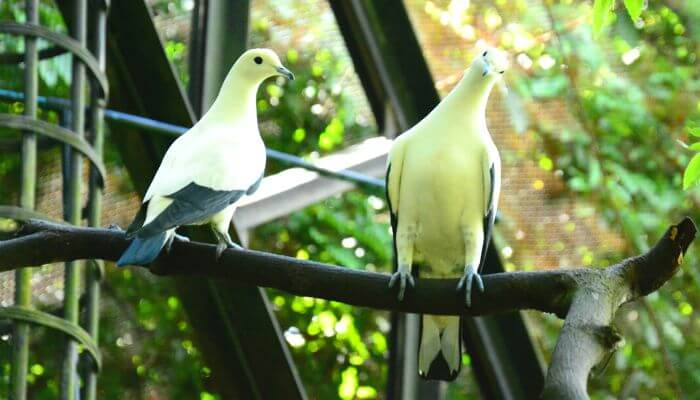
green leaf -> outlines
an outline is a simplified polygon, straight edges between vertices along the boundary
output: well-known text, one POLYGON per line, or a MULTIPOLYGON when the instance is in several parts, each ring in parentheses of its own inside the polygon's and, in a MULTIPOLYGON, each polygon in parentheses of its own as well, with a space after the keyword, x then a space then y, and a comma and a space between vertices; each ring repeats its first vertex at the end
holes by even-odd
POLYGON ((700 142, 695 142, 697 143, 693 143, 689 145, 688 144, 688 149, 695 151, 700 151, 700 142))
POLYGON ((544 99, 553 98, 562 94, 564 91, 568 89, 568 81, 566 76, 560 75, 556 75, 558 76, 535 78, 530 80, 530 91, 532 96, 539 99, 544 99))
POLYGON ((686 167, 683 178, 683 190, 687 189, 696 183, 700 178, 700 153, 694 156, 686 167))
POLYGON ((688 128, 687 130, 689 134, 693 136, 700 137, 700 127, 694 127, 692 128, 688 128))
POLYGON ((639 18, 643 9, 643 0, 624 0, 624 4, 633 22, 636 22, 639 18))
POLYGON ((593 19, 592 23, 593 31, 594 35, 598 35, 601 31, 603 27, 608 21, 610 17, 609 15, 613 4, 613 0, 595 0, 593 8, 593 19))
POLYGON ((599 162, 596 158, 592 157, 591 156, 590 161, 588 175, 588 183, 591 188, 595 188, 601 184, 603 175, 602 173, 601 166, 599 162))

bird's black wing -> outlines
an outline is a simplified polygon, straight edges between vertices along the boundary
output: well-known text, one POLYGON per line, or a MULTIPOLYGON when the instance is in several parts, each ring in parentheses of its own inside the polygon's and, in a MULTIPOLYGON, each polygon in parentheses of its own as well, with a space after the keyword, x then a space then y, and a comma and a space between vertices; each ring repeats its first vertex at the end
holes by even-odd
POLYGON ((143 225, 145 221, 149 202, 148 201, 144 203, 143 202, 137 214, 132 222, 127 229, 126 234, 126 238, 132 238, 139 230, 143 225))
POLYGON ((198 223, 223 210, 246 194, 246 190, 234 190, 228 191, 211 189, 193 182, 167 197, 174 201, 154 219, 139 230, 137 234, 140 237, 148 237, 179 226, 198 223))
POLYGON ((264 176, 264 173, 263 173, 254 184, 249 187, 246 192, 246 195, 251 195, 255 193, 259 188, 261 184, 262 180, 264 176))
POLYGON ((489 198, 483 222, 484 236, 482 247, 481 258, 479 266, 479 272, 483 269, 485 262, 486 255, 490 241, 495 220, 496 214, 496 210, 494 206, 494 190, 496 185, 495 178, 495 165, 492 163, 489 168, 490 188, 489 198))
POLYGON ((398 267, 397 255, 396 238, 398 222, 398 215, 395 210, 393 210, 392 204, 389 191, 389 178, 391 170, 391 164, 389 163, 386 174, 385 181, 385 194, 389 211, 390 216, 390 220, 393 236, 392 234, 393 257, 393 272, 397 271, 398 267))

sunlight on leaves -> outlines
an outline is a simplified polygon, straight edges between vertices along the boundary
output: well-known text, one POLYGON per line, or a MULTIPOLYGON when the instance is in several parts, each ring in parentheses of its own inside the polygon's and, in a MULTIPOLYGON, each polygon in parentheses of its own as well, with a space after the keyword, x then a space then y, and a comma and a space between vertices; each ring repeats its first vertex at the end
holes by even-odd
POLYGON ((687 189, 697 183, 700 178, 700 153, 694 156, 689 163, 686 168, 683 177, 683 190, 687 189))
POLYGON ((595 0, 593 10, 592 20, 592 24, 594 35, 599 35, 603 27, 610 21, 611 17, 611 11, 613 3, 613 0, 595 0))

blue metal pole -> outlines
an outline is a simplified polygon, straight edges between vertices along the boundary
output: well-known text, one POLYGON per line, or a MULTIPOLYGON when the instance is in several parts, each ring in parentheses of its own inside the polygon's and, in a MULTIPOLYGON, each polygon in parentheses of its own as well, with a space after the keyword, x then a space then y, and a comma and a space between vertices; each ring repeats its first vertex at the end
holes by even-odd
MULTIPOLYGON (((332 171, 315 165, 300 157, 268 148, 267 153, 269 158, 287 165, 303 168, 323 175, 355 183, 375 190, 384 188, 384 180, 369 176, 350 170, 332 171)), ((106 109, 104 113, 105 118, 113 123, 118 123, 173 137, 179 136, 185 133, 189 128, 127 113, 106 109)), ((48 97, 39 97, 39 104, 50 109, 61 109, 70 107, 70 100, 48 97)), ((15 101, 20 101, 24 98, 21 93, 0 89, 0 99, 15 101)))

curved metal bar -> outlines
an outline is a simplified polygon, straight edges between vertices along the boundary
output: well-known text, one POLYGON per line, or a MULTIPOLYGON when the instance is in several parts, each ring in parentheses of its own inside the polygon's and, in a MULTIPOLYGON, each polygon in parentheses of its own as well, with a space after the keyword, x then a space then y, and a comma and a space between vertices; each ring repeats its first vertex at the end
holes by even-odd
POLYGON ((99 84, 99 89, 103 98, 106 99, 108 95, 108 81, 106 75, 102 73, 98 62, 92 54, 76 40, 57 32, 52 31, 42 26, 34 24, 9 22, 0 23, 0 33, 17 34, 15 35, 34 36, 46 40, 66 49, 77 57, 82 61, 99 84))
POLYGON ((0 113, 0 126, 23 130, 29 130, 69 145, 86 156, 99 171, 101 181, 99 186, 104 187, 104 183, 106 178, 106 170, 102 161, 99 156, 84 138, 80 137, 69 130, 47 122, 18 115, 0 113))
POLYGON ((0 307, 0 319, 7 319, 18 320, 34 324, 43 326, 63 332, 82 344, 94 360, 94 364, 98 370, 101 368, 101 357, 99 349, 96 343, 84 329, 61 318, 37 310, 14 306, 8 307, 0 307))
MULTIPOLYGON (((57 46, 53 46, 48 48, 43 49, 38 52, 38 56, 39 60, 42 60, 58 56, 66 53, 69 51, 67 49, 57 46)), ((4 53, 0 55, 0 64, 17 64, 25 61, 25 53, 4 53)))
POLYGON ((61 224, 68 224, 65 221, 53 218, 43 213, 16 206, 0 205, 0 218, 4 218, 21 221, 31 219, 36 219, 49 221, 61 224))

